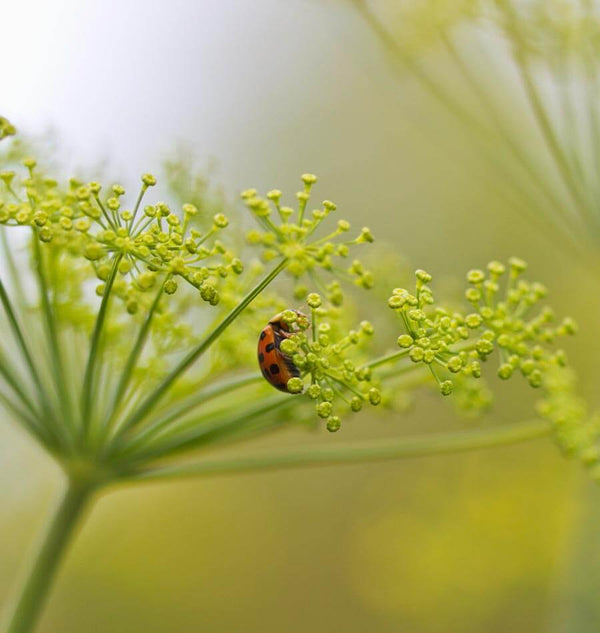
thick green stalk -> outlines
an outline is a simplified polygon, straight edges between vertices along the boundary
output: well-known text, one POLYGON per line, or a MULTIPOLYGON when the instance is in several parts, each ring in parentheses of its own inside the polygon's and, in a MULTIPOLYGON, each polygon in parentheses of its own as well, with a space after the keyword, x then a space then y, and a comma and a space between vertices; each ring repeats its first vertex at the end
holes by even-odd
POLYGON ((508 445, 548 436, 552 430, 548 422, 541 420, 532 420, 516 424, 469 431, 380 440, 362 444, 295 448, 230 457, 205 459, 198 462, 140 470, 125 477, 130 479, 148 481, 187 476, 209 475, 308 466, 319 466, 377 461, 451 453, 508 445))
POLYGON ((174 382, 197 360, 202 356, 219 337, 235 320, 245 309, 287 266, 288 260, 284 259, 261 280, 219 324, 215 329, 211 332, 174 368, 139 406, 136 410, 121 426, 113 441, 117 441, 124 433, 141 422, 152 409, 162 398, 174 382))
POLYGON ((43 540, 32 565, 11 610, 6 625, 2 630, 6 633, 31 633, 41 613, 62 557, 84 508, 94 490, 94 486, 87 482, 71 479, 43 540))

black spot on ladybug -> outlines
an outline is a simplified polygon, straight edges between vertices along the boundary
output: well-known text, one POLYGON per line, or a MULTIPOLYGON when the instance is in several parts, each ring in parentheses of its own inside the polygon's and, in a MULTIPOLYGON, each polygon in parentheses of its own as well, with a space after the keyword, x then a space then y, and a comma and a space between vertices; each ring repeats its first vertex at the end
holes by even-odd
POLYGON ((268 343, 266 347, 266 352, 270 352, 274 350, 275 346, 274 343, 268 343))
POLYGON ((270 372, 274 375, 279 373, 280 371, 280 369, 278 365, 276 364, 271 364, 270 368, 270 372))
POLYGON ((259 353, 258 357, 259 363, 262 363, 264 360, 264 355, 263 353, 259 353))
POLYGON ((263 340, 265 337, 266 336, 266 332, 263 330, 260 335, 260 340, 263 340))

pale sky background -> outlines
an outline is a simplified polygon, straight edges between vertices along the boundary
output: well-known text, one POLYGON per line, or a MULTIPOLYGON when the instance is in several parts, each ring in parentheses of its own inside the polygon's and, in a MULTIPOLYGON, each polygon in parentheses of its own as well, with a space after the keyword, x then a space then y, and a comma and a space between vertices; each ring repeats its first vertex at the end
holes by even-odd
POLYGON ((372 125, 374 112, 396 105, 389 102, 388 78, 382 52, 364 25, 344 0, 263 0, 257 3, 246 0, 177 0, 166 2, 127 0, 123 2, 58 0, 51 2, 11 2, 4 5, 0 54, 3 60, 3 94, 0 100, 4 113, 28 133, 54 127, 73 162, 96 161, 103 155, 130 178, 145 170, 156 170, 163 154, 181 140, 190 144, 201 158, 214 157, 218 162, 220 179, 238 189, 253 183, 270 187, 282 180, 288 182, 309 169, 324 177, 330 171, 353 169, 374 159, 371 154, 388 141, 391 130, 372 125), (350 138, 357 152, 347 152, 350 138), (320 130, 317 138, 310 128, 320 130))

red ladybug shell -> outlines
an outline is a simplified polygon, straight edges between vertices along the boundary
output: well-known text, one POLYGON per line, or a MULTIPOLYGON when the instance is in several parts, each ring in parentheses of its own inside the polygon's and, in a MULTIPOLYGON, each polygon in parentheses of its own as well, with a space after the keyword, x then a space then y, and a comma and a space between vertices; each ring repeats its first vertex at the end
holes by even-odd
POLYGON ((291 378, 300 376, 300 372, 289 356, 283 353, 280 349, 281 342, 290 335, 288 325, 281 318, 281 313, 270 319, 268 324, 262 331, 259 337, 257 354, 260 368, 265 379, 276 388, 284 392, 288 392, 287 383, 291 378))

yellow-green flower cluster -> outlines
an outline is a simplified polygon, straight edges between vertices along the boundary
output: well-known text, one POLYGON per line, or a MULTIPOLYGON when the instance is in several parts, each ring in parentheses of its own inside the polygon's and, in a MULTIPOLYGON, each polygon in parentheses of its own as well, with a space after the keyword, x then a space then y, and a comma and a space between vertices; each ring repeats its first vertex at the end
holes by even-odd
POLYGON ((416 285, 414 293, 402 288, 396 288, 388 301, 389 307, 395 311, 405 331, 396 339, 401 351, 396 357, 407 357, 410 361, 428 366, 438 383, 442 395, 449 395, 454 389, 453 376, 480 378, 481 366, 494 352, 498 353, 498 377, 508 379, 516 372, 522 373, 532 387, 542 387, 546 373, 550 368, 566 364, 563 350, 550 351, 549 346, 558 336, 575 333, 577 327, 570 318, 553 327, 554 315, 551 309, 546 307, 536 311, 534 307, 546 294, 546 290, 540 283, 530 283, 520 278, 527 266, 522 260, 511 258, 508 267, 497 261, 489 263, 487 273, 482 270, 472 270, 466 275, 469 286, 464 295, 471 306, 471 311, 464 313, 437 307, 429 284, 431 276, 423 270, 416 271, 416 285))
POLYGON ((600 482, 600 412, 590 413, 585 402, 576 395, 575 388, 576 381, 574 373, 568 369, 557 368, 547 373, 543 399, 537 404, 537 412, 552 423, 555 441, 563 453, 568 456, 578 458, 588 470, 593 479, 600 482))
POLYGON ((143 175, 141 189, 132 210, 125 207, 125 188, 115 184, 105 192, 98 182, 84 184, 72 179, 68 187, 62 189, 56 181, 37 172, 35 159, 24 159, 24 164, 28 171, 28 177, 20 179, 12 170, 0 173, 7 195, 0 197, 0 224, 7 226, 30 226, 42 242, 50 244, 55 252, 60 251, 80 260, 84 258, 90 262, 100 283, 96 289, 97 294, 103 296, 107 283, 111 284, 115 295, 121 297, 132 314, 138 311, 141 294, 162 284, 165 294, 175 293, 181 280, 196 288, 201 298, 212 305, 219 303, 219 287, 224 278, 242 273, 243 267, 240 260, 218 237, 228 224, 228 218, 222 213, 215 214, 210 227, 202 233, 194 228, 194 217, 198 211, 192 204, 184 204, 179 212, 163 202, 142 206, 143 194, 157 183, 155 177, 149 174, 143 175))
POLYGON ((240 195, 260 226, 261 230, 252 230, 247 235, 248 244, 260 247, 262 251, 262 260, 267 261, 283 257, 288 260, 287 271, 297 279, 308 273, 332 302, 339 304, 342 300, 338 281, 328 285, 320 279, 317 270, 326 271, 335 275, 353 279, 357 285, 366 288, 373 287, 373 275, 357 260, 351 261, 349 265, 343 266, 338 263, 339 258, 345 259, 349 257, 351 245, 374 241, 369 229, 364 227, 354 239, 342 239, 351 229, 350 223, 342 219, 338 220, 336 229, 329 234, 319 237, 318 230, 322 222, 336 210, 336 205, 328 200, 323 201, 321 207, 307 212, 311 189, 317 180, 316 176, 306 173, 301 177, 304 184, 303 190, 297 193, 298 204, 296 210, 281 204, 282 192, 278 190, 269 191, 264 198, 258 196, 255 189, 246 190, 240 195))
POLYGON ((364 353, 361 357, 361 349, 373 334, 373 326, 367 321, 362 321, 356 329, 343 332, 335 320, 335 307, 325 307, 318 293, 310 293, 307 300, 311 316, 306 318, 291 310, 284 313, 284 320, 298 331, 281 343, 281 351, 288 356, 300 371, 302 377, 290 379, 287 384, 290 393, 304 393, 314 401, 317 415, 326 421, 327 429, 333 433, 341 427, 340 408, 354 412, 360 411, 364 404, 378 405, 381 401, 381 393, 372 381, 371 370, 364 366, 364 353))
POLYGON ((2 116, 0 116, 0 140, 1 140, 9 136, 14 136, 16 133, 16 128, 11 124, 9 120, 2 116))

